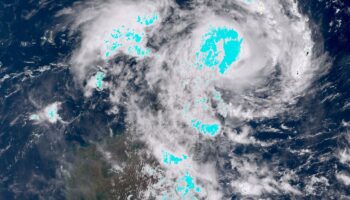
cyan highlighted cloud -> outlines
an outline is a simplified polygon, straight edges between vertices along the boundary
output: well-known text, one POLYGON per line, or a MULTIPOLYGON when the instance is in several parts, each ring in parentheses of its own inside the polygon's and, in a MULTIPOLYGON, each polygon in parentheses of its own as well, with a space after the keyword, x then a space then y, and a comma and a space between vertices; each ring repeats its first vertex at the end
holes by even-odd
POLYGON ((96 81, 95 85, 97 89, 98 88, 100 90, 104 89, 103 88, 103 80, 105 76, 106 75, 102 72, 97 72, 95 76, 96 81))
POLYGON ((224 74, 231 66, 233 62, 237 60, 241 50, 241 45, 243 41, 235 30, 231 28, 224 27, 220 27, 214 28, 212 27, 207 33, 203 35, 202 39, 202 43, 200 49, 196 54, 196 65, 198 69, 202 69, 204 67, 213 68, 217 68, 220 74, 224 74))
POLYGON ((186 160, 187 158, 187 156, 185 155, 181 155, 183 156, 179 157, 164 150, 162 150, 163 163, 169 165, 173 165, 171 164, 177 165, 181 162, 186 160))
POLYGON ((158 19, 158 14, 154 13, 153 15, 149 16, 139 16, 135 19, 137 23, 137 27, 128 27, 128 25, 123 25, 119 27, 115 28, 111 34, 109 39, 105 40, 106 50, 105 54, 106 60, 114 53, 122 48, 125 48, 128 54, 142 58, 151 55, 151 50, 145 46, 144 42, 145 35, 145 31, 139 31, 146 27, 153 25, 158 19))
POLYGON ((177 180, 177 184, 176 189, 177 193, 179 194, 182 199, 198 199, 196 198, 195 197, 195 193, 197 193, 201 192, 201 188, 196 185, 195 180, 189 173, 190 172, 186 172, 185 175, 184 175, 177 180))
POLYGON ((158 14, 154 13, 153 15, 149 16, 138 16, 137 21, 139 24, 149 26, 153 25, 155 22, 156 21, 158 20, 158 14))
POLYGON ((192 127, 194 128, 199 132, 205 135, 214 136, 219 133, 220 127, 220 125, 216 123, 208 124, 200 122, 202 121, 196 120, 192 120, 192 127))

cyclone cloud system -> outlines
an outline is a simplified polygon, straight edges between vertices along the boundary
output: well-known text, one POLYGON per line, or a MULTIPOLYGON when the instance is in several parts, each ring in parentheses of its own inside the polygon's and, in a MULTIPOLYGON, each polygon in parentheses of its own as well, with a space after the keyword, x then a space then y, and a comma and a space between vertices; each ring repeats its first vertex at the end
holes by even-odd
POLYGON ((87 0, 53 3, 48 1, 22 16, 28 22, 45 9, 50 13, 46 23, 37 22, 35 26, 44 26, 39 42, 31 44, 33 48, 37 45, 44 50, 34 58, 43 64, 15 71, 2 67, 7 74, 1 77, 1 100, 4 106, 1 110, 1 129, 0 158, 6 160, 1 168, 0 198, 9 199, 193 199, 350 199, 350 137, 347 130, 350 125, 350 97, 347 90, 349 72, 333 70, 349 70, 349 35, 341 28, 349 22, 339 16, 343 14, 350 19, 350 6, 339 1, 300 2, 293 0, 116 0, 87 0), (334 10, 334 15, 321 11, 322 2, 325 9, 334 10), (16 133, 23 132, 25 139, 16 133))

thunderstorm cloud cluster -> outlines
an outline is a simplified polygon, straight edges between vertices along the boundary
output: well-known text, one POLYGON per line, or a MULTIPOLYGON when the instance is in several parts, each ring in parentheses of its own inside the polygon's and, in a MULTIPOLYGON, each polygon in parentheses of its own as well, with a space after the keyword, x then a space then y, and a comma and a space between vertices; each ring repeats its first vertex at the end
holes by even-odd
MULTIPOLYGON (((309 24, 309 19, 299 13, 296 2, 291 0, 251 0, 219 1, 201 0, 191 1, 185 9, 170 0, 130 1, 125 0, 111 1, 88 1, 60 11, 57 16, 65 18, 71 35, 79 33, 79 42, 69 59, 75 83, 81 88, 86 99, 92 98, 94 93, 105 93, 105 101, 114 106, 105 114, 126 112, 127 136, 131 140, 139 140, 145 144, 142 156, 156 161, 157 165, 144 164, 140 173, 157 177, 139 194, 141 199, 155 197, 159 199, 222 199, 233 193, 246 197, 252 197, 264 194, 290 194, 298 196, 304 193, 290 183, 294 176, 294 172, 286 169, 283 174, 275 175, 268 163, 258 163, 258 158, 253 154, 240 157, 229 153, 232 147, 240 145, 258 148, 273 145, 275 141, 261 142, 252 137, 254 130, 250 121, 272 119, 285 112, 297 112, 292 109, 300 97, 308 90, 313 79, 328 66, 325 63, 326 58, 321 49, 316 47, 309 24), (229 162, 230 173, 224 171, 224 153, 229 162)), ((33 120, 46 117, 49 122, 55 122, 62 119, 54 114, 59 108, 59 102, 49 107, 48 116, 44 113, 32 116, 33 120)), ((113 157, 105 152, 105 159, 114 164, 116 171, 124 171, 123 164, 113 161, 113 157)), ((347 180, 339 174, 339 179, 347 180)), ((290 127, 282 126, 286 130, 290 127)), ((106 151, 101 147, 101 152, 106 151)))

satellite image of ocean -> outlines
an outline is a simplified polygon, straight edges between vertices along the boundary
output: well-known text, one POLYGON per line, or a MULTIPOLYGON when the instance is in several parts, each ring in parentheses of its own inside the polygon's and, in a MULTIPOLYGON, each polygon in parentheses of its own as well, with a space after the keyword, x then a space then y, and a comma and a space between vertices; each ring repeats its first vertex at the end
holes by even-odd
POLYGON ((0 0, 0 200, 304 200, 350 200, 350 0, 0 0))

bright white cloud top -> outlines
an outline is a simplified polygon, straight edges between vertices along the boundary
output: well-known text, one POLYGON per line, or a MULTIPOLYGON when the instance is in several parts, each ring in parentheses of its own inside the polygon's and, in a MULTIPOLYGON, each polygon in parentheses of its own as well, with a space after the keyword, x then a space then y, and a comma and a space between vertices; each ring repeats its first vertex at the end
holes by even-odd
MULTIPOLYGON (((283 5, 278 0, 260 1, 256 0, 248 1, 239 0, 232 2, 234 6, 224 1, 203 1, 193 2, 192 10, 182 10, 171 1, 156 1, 140 1, 95 1, 94 8, 79 6, 79 12, 71 14, 74 18, 73 29, 81 32, 82 36, 81 44, 71 57, 72 71, 76 76, 77 83, 88 82, 84 88, 91 96, 91 88, 110 89, 109 100, 115 107, 121 104, 128 108, 127 120, 135 135, 147 144, 148 150, 159 162, 164 172, 163 182, 149 186, 149 191, 144 195, 159 192, 166 198, 193 198, 220 199, 224 196, 213 162, 197 158, 200 154, 193 149, 198 144, 209 145, 220 137, 233 143, 252 144, 256 142, 249 138, 249 125, 245 124, 248 120, 274 117, 288 109, 309 86, 322 62, 313 48, 314 44, 308 24, 308 19, 298 13, 296 5, 292 0, 286 0, 283 5), (142 95, 150 93, 156 95, 156 100, 147 102, 147 97, 142 95), (118 77, 113 83, 103 80, 106 76, 118 77), (237 135, 233 128, 242 127, 242 135, 237 135), (130 86, 130 82, 139 87, 138 92, 130 86), (160 107, 152 110, 151 105, 156 104, 160 107), (132 62, 132 66, 124 60, 132 62), (128 96, 127 101, 122 94, 128 96), (227 7, 231 9, 221 9, 227 7)), ((231 190, 246 196, 258 195, 264 192, 278 193, 284 190, 297 195, 301 193, 288 184, 288 180, 284 178, 281 186, 267 171, 256 173, 251 170, 242 168, 255 166, 250 163, 243 162, 235 164, 242 174, 240 181, 232 180, 231 190), (260 174, 267 175, 263 182, 258 183, 260 174), (258 184, 253 190, 248 189, 258 184)), ((47 108, 49 122, 56 122, 59 118, 55 105, 47 108)))

